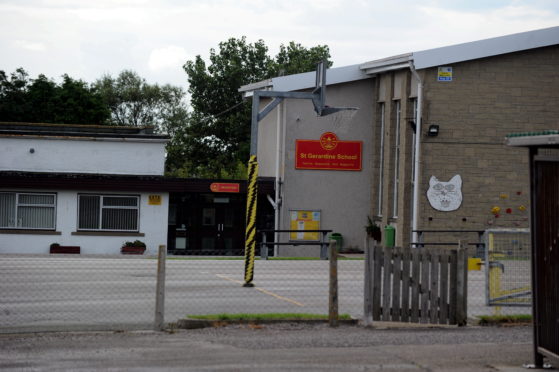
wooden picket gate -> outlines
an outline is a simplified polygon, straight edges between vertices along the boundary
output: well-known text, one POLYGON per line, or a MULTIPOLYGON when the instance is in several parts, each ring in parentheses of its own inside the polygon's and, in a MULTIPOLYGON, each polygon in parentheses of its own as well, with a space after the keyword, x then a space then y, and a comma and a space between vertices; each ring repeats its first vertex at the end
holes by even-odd
POLYGON ((467 318, 467 256, 465 248, 461 245, 457 248, 391 248, 374 246, 366 249, 365 292, 365 322, 370 325, 372 321, 390 321, 420 323, 465 325, 467 318))

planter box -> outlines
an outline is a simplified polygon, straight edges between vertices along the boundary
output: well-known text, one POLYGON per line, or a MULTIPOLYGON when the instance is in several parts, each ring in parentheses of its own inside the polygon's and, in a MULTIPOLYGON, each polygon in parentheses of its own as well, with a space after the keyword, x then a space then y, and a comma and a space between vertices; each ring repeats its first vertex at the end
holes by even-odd
POLYGON ((53 254, 80 254, 80 246, 58 246, 56 247, 51 247, 50 249, 50 253, 53 254))
POLYGON ((141 255, 145 253, 146 248, 144 247, 124 246, 122 247, 121 248, 121 254, 132 254, 141 255))

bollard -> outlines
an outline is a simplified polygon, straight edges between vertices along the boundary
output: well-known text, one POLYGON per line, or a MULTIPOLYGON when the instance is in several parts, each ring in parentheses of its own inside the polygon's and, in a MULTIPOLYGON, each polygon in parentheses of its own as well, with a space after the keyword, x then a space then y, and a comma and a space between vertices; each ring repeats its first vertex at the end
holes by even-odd
POLYGON ((330 248, 329 277, 329 323, 330 327, 338 327, 338 295, 337 260, 337 256, 336 241, 330 239, 330 243, 329 248, 330 248))
POLYGON ((164 330, 164 312, 165 290, 165 275, 166 253, 166 245, 159 245, 157 267, 156 290, 155 319, 154 317, 154 329, 160 331, 164 330))

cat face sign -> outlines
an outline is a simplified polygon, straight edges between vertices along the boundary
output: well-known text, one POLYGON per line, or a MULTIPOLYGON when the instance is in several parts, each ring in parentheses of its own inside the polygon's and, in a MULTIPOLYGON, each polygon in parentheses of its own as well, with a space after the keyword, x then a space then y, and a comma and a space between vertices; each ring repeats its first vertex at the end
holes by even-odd
POLYGON ((462 180, 460 175, 455 175, 449 182, 440 182, 436 177, 432 176, 429 182, 429 188, 427 192, 427 196, 431 206, 438 211, 452 211, 456 210, 461 206, 462 200, 462 194, 461 190, 462 184, 462 180))

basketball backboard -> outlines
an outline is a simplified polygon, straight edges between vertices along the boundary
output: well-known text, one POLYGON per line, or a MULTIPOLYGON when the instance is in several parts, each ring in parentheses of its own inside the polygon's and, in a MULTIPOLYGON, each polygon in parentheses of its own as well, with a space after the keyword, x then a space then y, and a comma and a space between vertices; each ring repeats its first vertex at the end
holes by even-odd
POLYGON ((316 95, 316 99, 313 99, 314 108, 318 115, 322 117, 322 112, 324 108, 325 104, 326 77, 327 64, 326 61, 321 61, 317 63, 315 87, 312 93, 316 95))

